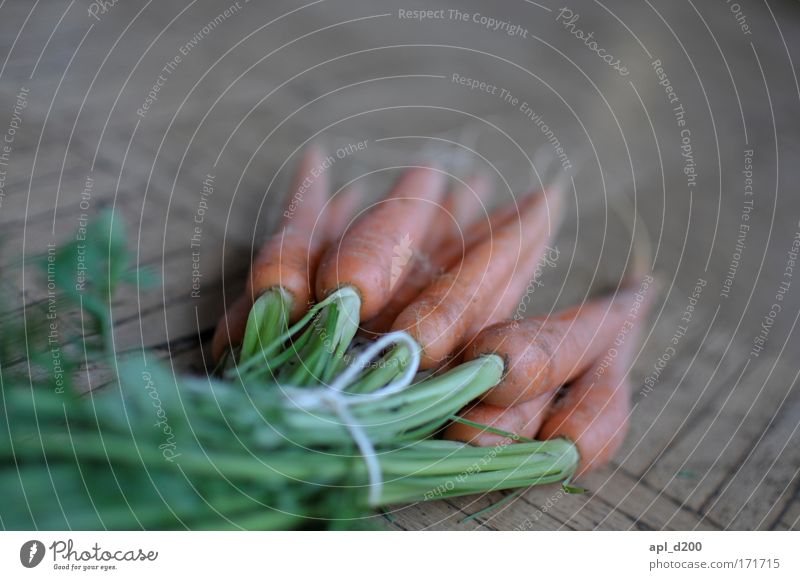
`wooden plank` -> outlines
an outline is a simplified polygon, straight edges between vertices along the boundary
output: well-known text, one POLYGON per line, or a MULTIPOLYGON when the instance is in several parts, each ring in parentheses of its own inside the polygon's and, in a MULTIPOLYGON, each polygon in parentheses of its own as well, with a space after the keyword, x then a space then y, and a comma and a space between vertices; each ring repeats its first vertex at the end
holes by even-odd
MULTIPOLYGON (((524 498, 534 509, 533 513, 537 514, 544 509, 548 509, 547 513, 562 524, 559 529, 573 529, 577 530, 598 529, 623 529, 634 524, 632 516, 595 494, 590 486, 585 494, 567 494, 563 489, 554 486, 554 489, 532 489, 524 494, 524 498)), ((501 518, 503 511, 489 521, 502 528, 505 524, 501 525, 501 518)), ((585 485, 589 485, 598 478, 592 475, 592 479, 586 477, 585 485)))
MULTIPOLYGON (((0 213, 0 222, 6 227, 21 228, 25 222, 42 218, 48 221, 45 232, 52 233, 54 212, 68 207, 77 208, 81 201, 81 195, 87 182, 87 177, 93 179, 91 192, 94 197, 90 200, 94 205, 104 199, 108 200, 115 189, 117 176, 99 172, 91 172, 87 161, 72 155, 68 156, 63 174, 60 170, 64 155, 50 149, 43 149, 41 157, 37 162, 37 171, 31 182, 30 171, 17 164, 17 158, 13 159, 5 196, 0 213)), ((59 223, 60 217, 56 215, 56 228, 77 227, 71 220, 65 218, 66 223, 59 223)), ((78 212, 74 208, 72 213, 78 212)))
MULTIPOLYGON (((587 487, 588 493, 583 495, 566 494, 557 486, 545 486, 529 490, 520 497, 477 520, 500 529, 662 529, 669 515, 675 520, 664 529, 717 529, 712 523, 703 520, 700 515, 681 507, 678 503, 646 486, 621 470, 606 469, 584 478, 578 483, 587 487)), ((478 502, 471 502, 468 509, 460 504, 462 511, 477 511, 506 496, 510 491, 502 494, 494 494, 478 502)))
MULTIPOLYGON (((593 477, 600 481, 600 485, 590 485, 596 495, 633 518, 633 524, 629 527, 633 529, 641 525, 648 529, 682 530, 695 529, 709 530, 718 529, 718 526, 703 516, 689 509, 681 502, 677 501, 621 469, 610 468, 603 471, 609 475, 598 474, 593 477)), ((619 528, 609 528, 606 522, 601 522, 600 529, 621 529, 619 528)))
POLYGON ((603 522, 610 526, 628 526, 634 523, 632 517, 595 494, 568 494, 559 485, 536 486, 525 491, 520 496, 509 499, 515 492, 507 491, 454 500, 461 511, 473 514, 488 508, 493 507, 475 519, 482 525, 498 529, 533 530, 576 529, 593 529, 603 522))
MULTIPOLYGON (((797 422, 800 415, 800 392, 796 388, 767 421, 766 431, 756 432, 757 439, 744 460, 734 466, 715 493, 710 496, 702 507, 703 511, 724 525, 725 529, 769 529, 780 514, 784 506, 791 501, 800 470, 800 427, 797 422)), ((785 380, 786 374, 781 374, 780 380, 785 380)))
POLYGON ((463 523, 459 521, 466 517, 447 503, 442 501, 435 501, 431 502, 421 502, 406 506, 393 506, 388 512, 395 526, 404 530, 449 530, 453 529, 470 530, 478 529, 478 524, 474 522, 463 523))
MULTIPOLYGON (((713 331, 699 323, 692 326, 680 345, 677 356, 670 360, 661 372, 656 387, 649 393, 640 386, 634 388, 634 408, 630 430, 626 441, 618 455, 626 469, 638 475, 644 474, 667 448, 678 440, 680 431, 692 425, 708 406, 714 404, 720 391, 730 380, 736 369, 729 365, 721 365, 720 361, 728 340, 728 335, 721 331, 713 331)), ((662 355, 663 347, 646 355, 654 366, 662 355)), ((652 371, 643 360, 637 371, 643 367, 645 376, 652 371)))
POLYGON ((675 498, 679 498, 693 509, 700 510, 712 494, 727 482, 727 478, 739 468, 752 441, 761 434, 775 412, 775 401, 781 401, 791 388, 791 381, 787 380, 787 368, 779 368, 771 378, 767 377, 772 365, 761 359, 760 365, 750 365, 739 382, 727 381, 727 387, 709 406, 709 410, 663 455, 644 476, 649 483, 675 498))
POLYGON ((795 495, 794 499, 786 506, 786 510, 775 524, 774 529, 777 530, 800 530, 800 499, 795 495))
POLYGON ((527 531, 532 530, 543 530, 574 529, 571 525, 564 523, 564 519, 553 513, 552 506, 556 505, 564 495, 559 485, 547 485, 529 490, 498 507, 494 507, 512 492, 497 492, 474 497, 458 498, 452 501, 462 511, 473 515, 483 509, 492 508, 485 513, 473 520, 482 527, 489 529, 527 531))

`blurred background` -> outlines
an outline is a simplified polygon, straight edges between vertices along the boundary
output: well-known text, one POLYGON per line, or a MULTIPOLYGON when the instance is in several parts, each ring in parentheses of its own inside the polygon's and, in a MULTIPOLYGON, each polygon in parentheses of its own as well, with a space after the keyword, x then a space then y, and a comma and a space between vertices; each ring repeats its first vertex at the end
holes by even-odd
MULTIPOLYGON (((487 515, 462 523, 464 516, 496 501, 501 494, 401 508, 390 525, 404 529, 783 529, 800 527, 800 399, 796 384, 798 339, 800 202, 796 189, 800 95, 794 63, 800 58, 800 20, 797 2, 594 1, 422 2, 330 0, 298 2, 13 1, 0 2, 0 225, 5 264, 45 251, 49 243, 66 239, 101 208, 113 207, 123 217, 140 265, 153 268, 162 280, 155 288, 124 292, 115 308, 116 344, 122 350, 144 345, 171 359, 176 368, 205 372, 203 353, 219 315, 242 289, 252 250, 280 217, 299 150, 311 140, 322 140, 337 157, 331 169, 336 186, 359 179, 372 197, 384 194, 398 171, 391 168, 435 156, 457 177, 484 170, 494 180, 494 205, 556 182, 569 184, 570 209, 557 243, 559 262, 546 270, 528 313, 572 305, 619 281, 632 257, 633 239, 650 241, 652 263, 663 292, 633 370, 636 408, 628 442, 611 467, 588 478, 586 496, 566 496, 555 488, 533 489, 487 515)), ((27 270, 14 284, 28 303, 44 300, 46 293, 27 270)))

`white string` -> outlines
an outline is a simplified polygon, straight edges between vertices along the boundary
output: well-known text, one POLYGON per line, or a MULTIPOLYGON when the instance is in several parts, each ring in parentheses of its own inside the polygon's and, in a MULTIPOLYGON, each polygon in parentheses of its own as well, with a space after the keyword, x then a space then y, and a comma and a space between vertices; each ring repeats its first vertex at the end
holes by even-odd
POLYGON ((413 338, 405 332, 393 332, 384 335, 361 352, 352 364, 328 386, 314 387, 301 387, 283 386, 283 392, 289 402, 305 410, 315 410, 326 407, 332 410, 344 423, 366 464, 370 486, 368 499, 371 506, 377 506, 381 500, 383 481, 381 468, 374 446, 361 425, 359 425, 350 411, 351 406, 366 402, 376 401, 401 392, 410 387, 419 367, 420 359, 420 347, 413 338), (410 359, 404 371, 400 376, 373 393, 348 393, 344 390, 378 354, 391 344, 404 344, 409 348, 410 359))

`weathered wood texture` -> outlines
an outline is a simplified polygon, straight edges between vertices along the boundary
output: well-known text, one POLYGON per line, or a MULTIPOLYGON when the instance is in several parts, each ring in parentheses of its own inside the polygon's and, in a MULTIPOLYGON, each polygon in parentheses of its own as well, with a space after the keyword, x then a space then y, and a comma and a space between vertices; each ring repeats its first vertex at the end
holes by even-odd
MULTIPOLYGON (((566 495, 554 486, 529 490, 500 508, 464 522, 466 517, 504 497, 505 493, 399 508, 387 520, 397 529, 800 529, 800 394, 797 390, 800 283, 793 253, 800 228, 800 198, 796 191, 800 95, 793 63, 800 61, 800 20, 797 2, 741 3, 742 15, 725 2, 571 2, 567 10, 552 2, 442 2, 442 17, 419 22, 399 12, 427 7, 421 2, 327 0, 307 5, 287 2, 119 2, 93 17, 84 2, 11 2, 0 3, 0 135, 3 158, 0 203, 3 263, 15 262, 73 234, 83 215, 116 207, 136 245, 139 263, 157 269, 163 284, 154 290, 125 292, 115 305, 116 340, 122 349, 144 345, 173 358, 178 367, 204 372, 201 350, 224 306, 240 291, 254 241, 260 240, 278 217, 297 148, 319 135, 333 148, 366 140, 366 150, 338 158, 331 169, 337 184, 361 177, 378 196, 401 166, 427 154, 447 155, 459 175, 470 165, 493 175, 497 203, 555 175, 556 138, 573 168, 575 191, 560 239, 558 266, 545 272, 529 313, 572 304, 618 279, 630 256, 634 207, 647 227, 663 292, 632 373, 636 403, 629 438, 612 466, 585 479, 588 495, 566 495), (202 198, 202 181, 213 179, 214 193, 202 198), (594 49, 621 61, 615 70, 594 49), (200 274, 199 292, 192 295, 193 274, 200 274), (501 23, 492 31, 481 15, 501 23), (457 80, 477 80, 472 89, 457 80), (449 8, 468 14, 462 21, 449 8)), ((29 305, 44 297, 28 267, 17 284, 29 305)))

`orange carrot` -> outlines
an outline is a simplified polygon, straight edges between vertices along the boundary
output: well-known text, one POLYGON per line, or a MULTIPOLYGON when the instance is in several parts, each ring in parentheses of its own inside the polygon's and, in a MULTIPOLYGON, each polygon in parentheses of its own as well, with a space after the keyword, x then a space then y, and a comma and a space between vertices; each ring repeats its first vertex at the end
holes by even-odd
POLYGON ((504 407, 526 401, 560 386, 580 375, 606 349, 624 320, 633 291, 625 288, 614 296, 599 298, 554 315, 528 318, 496 324, 479 333, 465 351, 465 360, 471 360, 482 354, 495 353, 505 360, 506 368, 503 380, 484 396, 484 402, 504 407))
POLYGON ((401 285, 408 274, 408 263, 413 252, 413 244, 420 244, 427 236, 429 227, 444 192, 445 175, 433 168, 419 167, 407 171, 395 185, 388 197, 357 220, 341 239, 340 243, 330 247, 324 255, 317 271, 316 296, 320 301, 340 288, 348 286, 355 289, 361 300, 360 318, 365 321, 375 316, 386 306, 395 290, 401 285))
POLYGON ((548 226, 548 196, 552 207, 556 209, 555 196, 537 195, 534 203, 526 204, 518 218, 503 225, 488 238, 478 243, 468 251, 462 262, 453 266, 421 293, 419 297, 401 312, 391 329, 408 331, 421 346, 421 369, 429 369, 444 361, 449 354, 467 338, 469 330, 484 317, 486 312, 491 312, 498 294, 506 288, 512 278, 520 256, 526 252, 548 226))
POLYGON ((212 355, 214 361, 219 361, 225 351, 231 346, 236 346, 242 343, 245 332, 248 317, 252 304, 250 297, 244 293, 226 310, 217 325, 212 341, 211 349, 212 355))
MULTIPOLYGON (((471 421, 527 437, 533 437, 545 415, 546 404, 561 385, 581 374, 590 363, 606 349, 627 313, 626 306, 633 291, 626 291, 614 298, 599 299, 552 316, 524 319, 518 322, 508 321, 488 328, 467 347, 466 359, 470 360, 478 352, 487 352, 494 349, 506 362, 508 370, 503 380, 495 389, 507 389, 500 393, 490 392, 481 402, 474 405, 462 416, 471 421)), ((496 435, 462 424, 454 423, 444 436, 464 441, 464 437, 472 437, 476 445, 494 445, 498 439, 496 435)))
POLYGON ((634 312, 634 302, 629 300, 629 314, 633 314, 624 324, 615 328, 618 334, 617 339, 610 343, 606 354, 601 358, 579 378, 565 388, 564 395, 554 403, 537 436, 540 440, 564 437, 576 444, 581 459, 576 476, 605 465, 622 445, 627 432, 631 406, 631 391, 628 374, 636 350, 646 308, 656 290, 652 286, 652 278, 646 277, 640 291, 645 295, 634 312))
POLYGON ((506 287, 501 289, 502 293, 493 308, 486 312, 480 313, 467 332, 468 337, 475 337, 482 329, 512 317, 536 275, 545 254, 552 250, 549 246, 558 228, 561 215, 560 208, 551 208, 550 215, 551 219, 549 231, 543 228, 534 233, 525 253, 520 258, 520 262, 514 271, 510 281, 506 287))
POLYGON ((458 350, 462 356, 471 343, 482 330, 496 324, 518 319, 515 313, 518 309, 521 302, 532 283, 536 281, 536 273, 543 256, 549 249, 546 244, 541 244, 536 251, 532 251, 525 257, 521 266, 517 269, 508 285, 490 312, 484 313, 482 317, 472 325, 467 333, 468 341, 458 350))
POLYGON ((491 192, 491 180, 483 173, 476 173, 464 181, 456 181, 449 192, 446 204, 453 217, 454 224, 461 228, 473 222, 484 212, 488 196, 491 192))
MULTIPOLYGON (((539 193, 532 192, 516 201, 497 208, 485 219, 479 219, 471 223, 464 233, 463 239, 466 243, 462 244, 460 234, 458 240, 451 240, 440 253, 442 260, 452 266, 457 261, 452 257, 458 255, 458 261, 463 259, 464 248, 469 249, 490 236, 512 220, 533 203, 539 203, 539 193)), ((540 241, 533 244, 532 250, 520 257, 520 264, 498 302, 492 310, 488 320, 479 320, 466 334, 468 340, 472 339, 482 328, 511 317, 519 304, 537 268, 543 252, 547 251, 547 247, 540 241)), ((437 368, 437 373, 445 372, 457 366, 462 360, 465 345, 461 345, 451 356, 446 363, 437 368)), ((554 207, 550 217, 557 219, 560 213, 554 207)), ((553 225, 550 230, 554 233, 558 226, 553 225)))
POLYGON ((325 241, 326 245, 337 241, 353 223, 365 197, 364 189, 357 181, 344 188, 333 197, 323 211, 321 223, 325 233, 325 241))
POLYGON ((491 183, 485 175, 477 174, 464 181, 456 181, 448 191, 443 202, 436 213, 422 247, 423 252, 436 264, 441 267, 452 265, 443 263, 442 258, 438 258, 438 252, 443 245, 461 241, 461 230, 468 224, 475 220, 482 210, 486 198, 490 191, 491 183))
POLYGON ((280 287, 289 293, 292 299, 290 321, 298 320, 306 311, 311 299, 310 275, 315 269, 324 245, 325 236, 313 234, 329 193, 329 181, 328 172, 322 169, 326 160, 323 152, 320 148, 312 146, 306 151, 297 172, 292 190, 292 196, 286 210, 281 230, 269 238, 259 252, 251 268, 245 293, 253 300, 270 288, 280 287))
MULTIPOLYGON (((477 403, 461 412, 461 417, 470 421, 520 436, 524 438, 534 438, 545 418, 556 391, 554 391, 539 396, 529 401, 508 407, 501 407, 484 403, 477 403)), ((474 445, 491 447, 501 444, 506 441, 508 437, 466 424, 455 421, 444 432, 444 439, 466 442, 474 445)))
POLYGON ((437 261, 443 265, 449 267, 461 261, 468 250, 495 233, 504 225, 518 218, 524 211, 526 207, 539 201, 539 194, 534 191, 520 198, 496 208, 491 213, 472 219, 466 227, 444 243, 437 254, 437 261))
POLYGON ((418 296, 434 279, 453 264, 447 261, 451 254, 446 251, 452 245, 461 243, 461 225, 474 219, 474 215, 480 211, 484 199, 489 192, 490 182, 484 175, 477 175, 463 183, 459 182, 450 189, 440 209, 436 212, 430 234, 425 238, 421 251, 415 254, 408 275, 403 283, 392 296, 390 300, 379 314, 361 326, 365 335, 375 335, 388 332, 400 312, 418 296))
POLYGON ((401 311, 420 294, 441 271, 428 257, 420 254, 415 257, 409 273, 401 287, 395 292, 379 314, 361 325, 362 334, 366 336, 374 336, 388 332, 401 311))
MULTIPOLYGON (((513 352, 506 360, 510 367, 516 359, 516 376, 507 376, 495 389, 501 388, 505 381, 525 380, 523 373, 532 378, 527 386, 536 392, 531 399, 525 394, 516 402, 503 398, 497 403, 481 402, 471 407, 461 416, 471 421, 527 437, 534 437, 543 419, 552 396, 562 384, 583 371, 588 363, 608 346, 610 338, 617 332, 622 319, 626 315, 625 304, 633 291, 624 291, 616 300, 601 299, 553 316, 525 319, 518 323, 508 322, 487 329, 487 334, 479 335, 474 344, 468 346, 468 360, 473 356, 473 349, 492 348, 489 343, 497 341, 503 332, 511 339, 503 342, 498 354, 505 357, 511 352, 508 343, 520 337, 517 333, 522 333, 526 357, 513 352), (584 349, 585 353, 573 352, 571 369, 568 361, 571 348, 584 349), (534 356, 533 349, 541 349, 545 359, 534 356), (553 351, 545 344, 549 341, 557 341, 553 351), (584 332, 579 333, 572 327, 585 325, 584 332), (561 370, 553 373, 550 365, 560 366, 561 370), (535 369, 523 368, 525 364, 535 364, 535 369), (597 330, 593 338, 589 332, 590 327, 597 330), (587 351, 584 340, 591 340, 587 351), (541 377, 538 387, 533 383, 541 377), (605 313, 606 320, 600 320, 605 313), (533 344, 528 340, 533 336, 533 344)), ((454 423, 445 434, 446 438, 461 440, 473 439, 472 443, 480 446, 496 444, 500 439, 494 434, 463 424, 454 423)))
MULTIPOLYGON (((495 305, 490 310, 479 315, 478 319, 466 333, 467 342, 459 346, 448 361, 437 369, 437 373, 445 372, 457 366, 463 359, 464 352, 472 339, 484 328, 504 320, 511 318, 535 277, 545 253, 553 251, 547 245, 552 236, 545 236, 546 232, 542 230, 540 238, 533 243, 529 251, 520 258, 520 265, 516 268, 508 285, 495 305)), ((503 220, 505 224, 515 216, 518 205, 512 204, 512 208, 502 207, 490 216, 489 222, 503 220)), ((532 195, 525 199, 521 200, 519 207, 523 207, 537 197, 532 195)), ((550 233, 554 234, 558 226, 551 223, 550 233)), ((555 219, 558 215, 554 210, 550 215, 555 219)))
POLYGON ((311 146, 304 153, 294 177, 290 200, 284 213, 281 231, 269 237, 259 252, 251 268, 244 294, 221 317, 212 340, 212 356, 217 362, 229 346, 238 346, 243 339, 249 312, 255 300, 265 291, 273 287, 283 287, 292 298, 291 319, 299 318, 305 310, 310 298, 309 267, 315 265, 321 252, 324 236, 319 235, 313 236, 319 214, 323 207, 329 190, 329 179, 326 171, 322 169, 325 159, 323 151, 316 146, 311 146))

